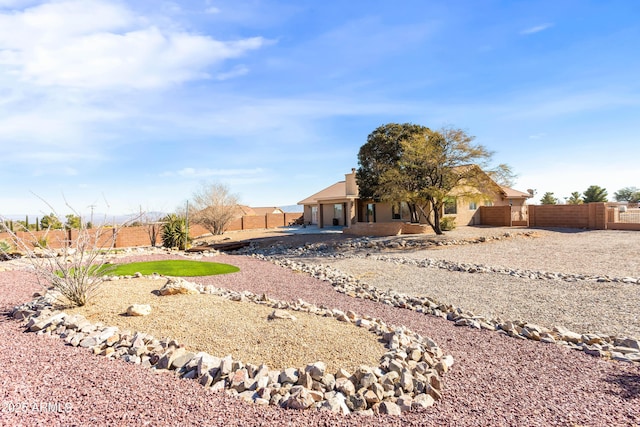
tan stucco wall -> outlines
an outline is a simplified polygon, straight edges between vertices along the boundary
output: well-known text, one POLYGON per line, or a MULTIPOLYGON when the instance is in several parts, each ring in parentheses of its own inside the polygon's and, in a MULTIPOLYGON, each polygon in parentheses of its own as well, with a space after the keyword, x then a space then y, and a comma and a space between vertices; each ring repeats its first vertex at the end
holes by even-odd
POLYGON ((304 205, 303 208, 303 218, 304 224, 310 224, 312 220, 312 207, 309 205, 304 205))
MULTIPOLYGON (((321 205, 322 213, 322 225, 325 226, 332 226, 334 215, 334 203, 327 203, 329 204, 325 204, 321 205)), ((343 218, 338 218, 339 224, 343 222, 343 218)))
POLYGON ((351 173, 345 174, 345 180, 346 196, 353 196, 357 197, 359 193, 358 190, 358 186, 355 177, 356 173, 354 168, 351 173))

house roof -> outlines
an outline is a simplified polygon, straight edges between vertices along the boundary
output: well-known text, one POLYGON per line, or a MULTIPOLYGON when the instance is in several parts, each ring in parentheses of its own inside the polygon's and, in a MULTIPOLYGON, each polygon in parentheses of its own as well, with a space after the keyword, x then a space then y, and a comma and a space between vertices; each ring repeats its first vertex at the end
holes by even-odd
MULTIPOLYGON (((342 180, 304 199, 297 203, 299 205, 307 205, 316 204, 322 201, 338 200, 357 199, 357 195, 347 196, 346 191, 346 181, 342 180)), ((483 175, 486 177, 489 184, 495 191, 499 191, 504 199, 526 199, 532 196, 528 193, 523 192, 507 187, 498 185, 490 176, 480 169, 483 175)), ((476 165, 463 165, 455 167, 461 172, 464 172, 471 168, 480 168, 476 165)))
POLYGON ((237 205, 238 211, 238 216, 242 216, 255 215, 255 211, 250 207, 246 205, 237 205))
POLYGON ((277 214, 280 214, 285 212, 283 210, 277 207, 253 207, 252 210, 254 211, 254 215, 277 214))
POLYGON ((530 193, 526 192, 522 192, 508 187, 502 186, 500 186, 501 189, 505 198, 522 198, 524 199, 532 197, 530 193))
POLYGON ((318 192, 299 202, 298 201, 298 205, 303 205, 314 204, 321 200, 325 200, 355 198, 346 196, 346 181, 340 181, 318 192))

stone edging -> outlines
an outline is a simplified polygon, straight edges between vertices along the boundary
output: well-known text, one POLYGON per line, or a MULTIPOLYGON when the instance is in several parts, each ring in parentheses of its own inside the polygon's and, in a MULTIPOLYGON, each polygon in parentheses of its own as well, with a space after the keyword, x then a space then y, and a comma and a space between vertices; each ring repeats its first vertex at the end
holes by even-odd
POLYGON ((390 290, 382 291, 355 278, 329 266, 311 265, 285 258, 253 254, 255 258, 266 260, 283 267, 306 273, 318 279, 329 282, 336 291, 352 297, 366 299, 385 304, 445 318, 453 322, 455 326, 465 326, 477 329, 486 329, 519 339, 529 339, 545 343, 562 345, 575 350, 579 350, 593 356, 607 358, 623 362, 633 362, 640 363, 640 339, 628 337, 619 337, 602 334, 578 334, 558 325, 551 329, 522 321, 506 321, 499 319, 488 319, 455 306, 441 303, 432 298, 412 296, 390 290))
POLYGON ((311 363, 304 368, 288 368, 281 370, 271 370, 265 365, 256 366, 232 359, 231 355, 221 358, 203 352, 193 353, 174 340, 160 340, 141 332, 120 331, 117 327, 91 323, 81 315, 69 315, 53 308, 56 298, 55 293, 49 291, 43 295, 36 294, 33 301, 14 307, 10 315, 15 319, 22 321, 27 331, 59 337, 69 345, 88 348, 96 354, 144 366, 156 370, 174 371, 179 377, 198 380, 205 387, 215 391, 225 391, 246 401, 264 405, 278 405, 285 408, 300 409, 313 408, 347 414, 352 412, 365 415, 379 413, 396 415, 417 408, 429 407, 439 400, 443 389, 442 376, 453 364, 453 356, 445 355, 434 341, 401 327, 393 328, 379 319, 315 305, 299 300, 291 303, 275 300, 248 292, 240 292, 185 282, 196 287, 200 293, 212 294, 234 301, 245 301, 269 306, 277 310, 290 310, 330 317, 365 328, 383 339, 388 350, 382 357, 379 367, 360 366, 353 374, 341 368, 334 374, 326 372, 326 365, 322 362, 311 363))

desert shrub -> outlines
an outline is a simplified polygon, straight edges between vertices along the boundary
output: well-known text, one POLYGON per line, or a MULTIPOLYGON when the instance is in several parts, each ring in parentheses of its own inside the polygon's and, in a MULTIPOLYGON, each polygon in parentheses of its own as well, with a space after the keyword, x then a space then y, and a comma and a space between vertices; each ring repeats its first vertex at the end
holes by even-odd
POLYGON ((65 243, 61 249, 54 251, 48 248, 48 241, 46 237, 38 238, 30 232, 30 242, 36 242, 36 246, 41 252, 37 256, 28 241, 20 238, 12 231, 5 227, 5 231, 9 232, 13 245, 26 255, 26 259, 30 262, 34 269, 39 284, 43 287, 57 291, 62 297, 60 302, 78 306, 83 306, 96 295, 105 278, 104 274, 108 271, 109 265, 107 258, 115 243, 115 235, 109 229, 109 235, 114 237, 107 239, 103 238, 101 228, 90 230, 82 226, 74 239, 65 243))
POLYGON ((456 226, 455 221, 456 217, 446 216, 441 218, 440 222, 440 226, 441 230, 445 231, 449 231, 454 230, 456 226))
POLYGON ((162 238, 163 246, 169 248, 177 248, 182 250, 186 249, 188 241, 185 217, 174 214, 169 214, 163 219, 162 238))
POLYGON ((34 247, 42 248, 43 249, 48 248, 49 244, 48 238, 47 236, 43 236, 38 238, 33 242, 34 247))
POLYGON ((12 249, 12 245, 5 240, 0 240, 0 254, 10 252, 12 249))

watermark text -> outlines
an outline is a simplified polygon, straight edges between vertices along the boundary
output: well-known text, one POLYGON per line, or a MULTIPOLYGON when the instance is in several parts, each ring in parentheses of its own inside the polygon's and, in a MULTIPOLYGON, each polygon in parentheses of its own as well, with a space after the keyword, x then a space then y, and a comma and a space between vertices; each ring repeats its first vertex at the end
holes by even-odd
POLYGON ((5 413, 67 413, 71 412, 73 408, 71 403, 47 401, 37 401, 7 401, 3 402, 1 411, 5 413))

